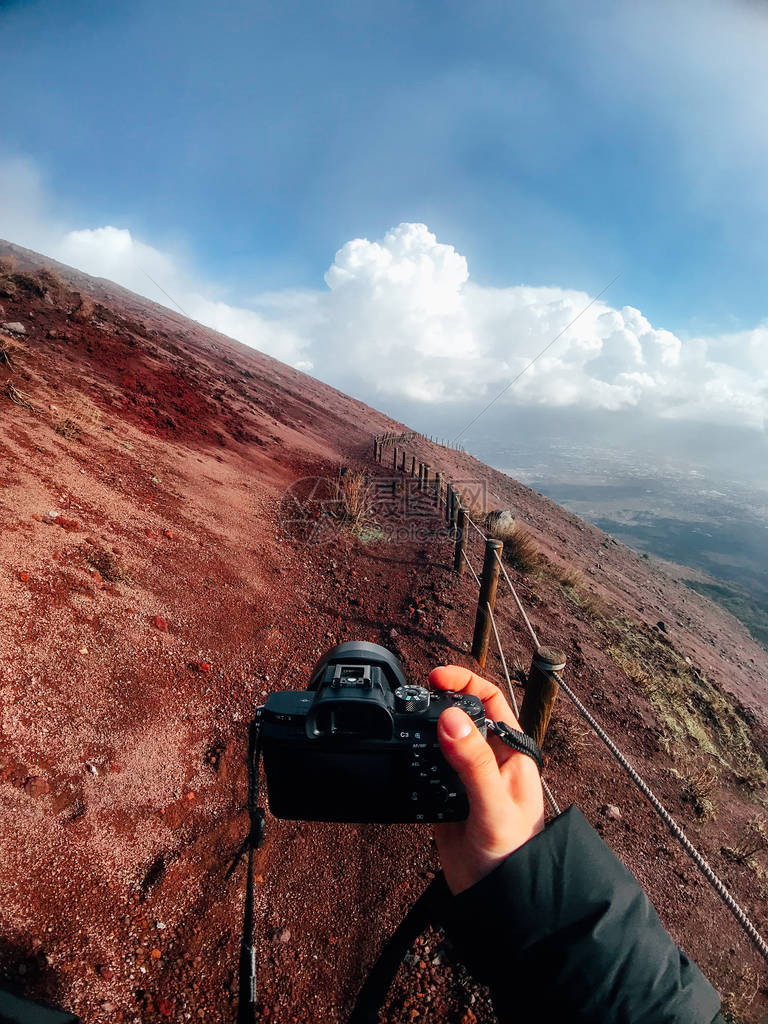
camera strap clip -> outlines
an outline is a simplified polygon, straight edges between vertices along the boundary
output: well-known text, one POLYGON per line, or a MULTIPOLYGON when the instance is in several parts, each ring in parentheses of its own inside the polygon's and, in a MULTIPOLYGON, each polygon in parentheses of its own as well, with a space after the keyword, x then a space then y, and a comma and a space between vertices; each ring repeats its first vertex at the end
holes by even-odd
POLYGON ((506 745, 517 752, 525 754, 534 760, 541 774, 543 768, 543 756, 540 749, 534 740, 524 732, 513 728, 504 722, 486 719, 486 728, 500 739, 506 745))

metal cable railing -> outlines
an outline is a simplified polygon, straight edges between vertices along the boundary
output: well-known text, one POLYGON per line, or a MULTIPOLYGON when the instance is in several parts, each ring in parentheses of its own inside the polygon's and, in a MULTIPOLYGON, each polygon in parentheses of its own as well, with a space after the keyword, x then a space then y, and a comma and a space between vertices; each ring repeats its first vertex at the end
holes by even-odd
POLYGON ((526 613, 521 601, 505 567, 497 551, 494 554, 523 619, 527 627, 536 648, 540 646, 537 635, 526 613))
MULTIPOLYGON (((511 680, 492 609, 488 601, 486 605, 490 618, 492 627, 503 669, 507 685, 508 692, 515 715, 519 722, 520 714, 516 698, 512 686, 511 680)), ((542 774, 541 779, 543 791, 555 815, 559 815, 561 810, 550 788, 542 774)))
POLYGON ((516 698, 513 689, 505 657, 490 602, 486 602, 486 606, 490 617, 491 623, 508 689, 508 692, 511 704, 516 716, 519 720, 520 714, 516 698))
POLYGON ((467 557, 466 551, 462 551, 462 555, 474 578, 479 587, 481 582, 481 581, 470 561, 468 555, 467 557))
POLYGON ((692 844, 683 830, 672 817, 650 788, 559 674, 555 672, 554 676, 561 688, 574 704, 578 711, 608 748, 630 777, 637 787, 642 792, 705 877, 710 883, 761 954, 768 962, 768 945, 747 915, 703 856, 692 844))
POLYGON ((472 519, 468 512, 464 521, 469 524, 485 542, 489 539, 487 537, 480 528, 472 519))
MULTIPOLYGON (((551 671, 552 677, 632 780, 711 885, 762 956, 768 963, 768 944, 751 920, 704 857, 693 845, 683 830, 669 813, 655 794, 557 671, 551 671)), ((536 649, 540 648, 539 639, 498 551, 494 549, 493 553, 536 649)), ((517 703, 513 691, 510 677, 491 603, 486 601, 486 607, 499 653, 512 705, 518 715, 517 703)), ((478 536, 486 543, 490 540, 466 511, 463 522, 469 524, 478 536)), ((477 585, 482 591, 482 582, 462 546, 461 554, 477 585)), ((542 785, 548 800, 556 813, 560 813, 558 806, 546 783, 542 780, 542 785)))
MULTIPOLYGON (((503 669, 510 701, 516 717, 519 721, 520 712, 514 692, 503 649, 490 602, 486 602, 486 604, 503 669)), ((549 786, 542 776, 541 780, 543 791, 553 811, 557 816, 562 812, 549 786)), ((464 550, 462 553, 466 563, 476 582, 480 587, 480 580, 464 550)))

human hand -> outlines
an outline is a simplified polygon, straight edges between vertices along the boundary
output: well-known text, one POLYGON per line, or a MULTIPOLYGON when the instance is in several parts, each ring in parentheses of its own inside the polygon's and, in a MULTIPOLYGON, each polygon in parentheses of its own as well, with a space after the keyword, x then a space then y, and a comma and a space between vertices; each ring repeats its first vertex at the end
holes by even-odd
MULTIPOLYGON (((438 738, 443 755, 457 773, 467 792, 470 808, 466 821, 435 825, 435 838, 447 885, 454 895, 468 888, 490 872, 510 854, 544 828, 544 806, 541 780, 537 766, 529 756, 512 750, 494 735, 484 738, 467 714, 458 708, 447 708, 438 719, 438 738)), ((436 668, 430 673, 429 684, 436 689, 462 692, 479 697, 483 702, 487 718, 503 722, 520 731, 519 723, 498 687, 467 669, 452 665, 436 668)))

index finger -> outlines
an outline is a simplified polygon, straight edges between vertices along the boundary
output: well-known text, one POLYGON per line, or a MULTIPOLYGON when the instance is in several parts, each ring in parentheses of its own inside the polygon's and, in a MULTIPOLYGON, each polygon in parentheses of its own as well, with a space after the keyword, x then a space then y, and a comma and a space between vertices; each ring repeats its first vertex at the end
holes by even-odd
POLYGON ((498 687, 494 684, 468 669, 453 665, 435 667, 430 673, 428 680, 431 685, 438 689, 466 693, 480 698, 484 705, 487 717, 495 721, 502 721, 519 730, 520 726, 508 702, 498 687))

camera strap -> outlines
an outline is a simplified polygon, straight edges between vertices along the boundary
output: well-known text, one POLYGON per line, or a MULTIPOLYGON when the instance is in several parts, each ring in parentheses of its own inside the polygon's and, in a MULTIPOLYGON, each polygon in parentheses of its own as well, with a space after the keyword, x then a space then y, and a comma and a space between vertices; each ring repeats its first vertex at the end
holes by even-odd
MULTIPOLYGON (((398 970, 413 942, 428 926, 439 924, 443 917, 442 909, 450 898, 450 891, 441 871, 411 907, 382 950, 360 991, 348 1024, 377 1024, 380 1009, 398 970)), ((265 828, 265 809, 259 805, 259 781, 261 746, 261 722, 263 709, 259 707, 249 728, 248 755, 248 811, 250 821, 246 892, 240 960, 239 979, 240 998, 238 1008, 237 1024, 255 1024, 257 1009, 257 989, 254 917, 254 853, 263 843, 265 828)), ((512 728, 505 723, 486 720, 486 728, 509 747, 532 758, 541 772, 544 758, 537 744, 526 734, 512 728)))
POLYGON ((347 1024, 377 1024, 381 1007, 400 966, 416 938, 430 925, 438 925, 442 918, 441 908, 450 897, 450 891, 441 871, 430 883, 408 912, 382 950, 378 959, 370 971, 360 991, 354 1008, 347 1024))
POLYGON ((497 736, 503 743, 517 752, 525 754, 533 759, 537 766, 540 774, 543 770, 543 756, 539 747, 533 739, 525 733, 508 725, 507 723, 486 719, 485 723, 487 730, 497 736))
POLYGON ((263 843, 265 828, 265 809, 259 805, 259 777, 261 746, 261 726, 262 708, 258 707, 249 728, 247 765, 248 773, 248 808, 250 827, 247 842, 248 852, 246 890, 239 968, 239 996, 237 1024, 252 1024, 256 1020, 257 1002, 256 953, 255 946, 254 898, 255 893, 254 874, 254 853, 263 843))
MULTIPOLYGON (((401 923, 386 944, 362 987, 348 1024, 377 1024, 381 1007, 398 970, 413 942, 430 925, 440 925, 443 919, 442 909, 452 897, 441 871, 412 906, 401 923)), ((515 729, 503 722, 486 719, 487 732, 494 734, 508 747, 533 759, 541 773, 543 766, 543 757, 540 749, 533 739, 523 732, 515 729)))

